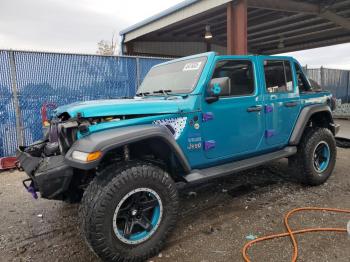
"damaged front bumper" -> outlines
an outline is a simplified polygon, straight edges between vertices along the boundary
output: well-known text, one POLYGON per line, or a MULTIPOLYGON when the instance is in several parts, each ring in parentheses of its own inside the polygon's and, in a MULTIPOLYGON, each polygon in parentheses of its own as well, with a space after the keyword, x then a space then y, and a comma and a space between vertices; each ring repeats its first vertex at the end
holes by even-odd
POLYGON ((40 192, 41 197, 49 199, 64 200, 64 194, 68 189, 73 176, 73 168, 64 163, 64 156, 60 155, 46 157, 42 157, 34 156, 28 152, 26 152, 27 147, 19 147, 16 154, 21 168, 26 172, 29 177, 29 179, 24 180, 23 183, 26 188, 35 198, 36 192, 40 192), (31 184, 27 185, 28 181, 31 184))

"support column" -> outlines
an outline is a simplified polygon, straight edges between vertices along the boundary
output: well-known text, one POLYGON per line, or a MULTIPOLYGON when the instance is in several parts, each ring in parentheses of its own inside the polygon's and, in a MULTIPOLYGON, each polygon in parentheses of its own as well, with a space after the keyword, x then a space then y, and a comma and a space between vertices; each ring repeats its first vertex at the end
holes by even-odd
POLYGON ((247 19, 247 0, 238 0, 236 4, 232 2, 228 3, 227 8, 227 55, 244 55, 248 53, 247 19))

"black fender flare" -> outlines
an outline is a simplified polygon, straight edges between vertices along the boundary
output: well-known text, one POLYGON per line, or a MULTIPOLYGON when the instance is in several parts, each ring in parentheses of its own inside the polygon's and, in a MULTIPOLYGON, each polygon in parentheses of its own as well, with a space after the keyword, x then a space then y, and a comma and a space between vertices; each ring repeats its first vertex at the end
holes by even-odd
POLYGON ((138 125, 136 126, 122 127, 93 133, 76 141, 68 151, 65 157, 65 161, 68 165, 78 169, 86 170, 90 170, 97 167, 105 154, 111 150, 132 143, 137 142, 151 138, 155 138, 160 139, 166 143, 177 157, 185 172, 189 173, 191 170, 189 163, 182 150, 175 140, 168 128, 158 125, 138 125), (78 151, 87 153, 101 151, 103 156, 94 161, 88 163, 71 158, 74 151, 78 151))
POLYGON ((298 145, 300 141, 305 129, 307 124, 312 116, 313 115, 320 112, 324 112, 331 119, 330 126, 332 133, 335 135, 337 131, 334 123, 331 110, 329 106, 324 104, 315 104, 317 105, 312 105, 304 107, 301 111, 299 115, 298 119, 295 125, 291 136, 289 142, 290 145, 298 145))

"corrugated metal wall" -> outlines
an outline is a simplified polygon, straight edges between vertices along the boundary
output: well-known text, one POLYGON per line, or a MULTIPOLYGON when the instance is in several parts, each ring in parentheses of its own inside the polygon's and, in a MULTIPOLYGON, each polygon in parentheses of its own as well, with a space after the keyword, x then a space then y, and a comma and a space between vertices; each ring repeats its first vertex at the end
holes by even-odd
POLYGON ((52 103, 58 106, 78 101, 83 101, 97 99, 105 99, 134 96, 139 84, 153 65, 166 61, 165 59, 111 56, 83 55, 48 53, 13 51, 0 51, 0 157, 13 155, 19 141, 16 135, 16 121, 14 97, 12 90, 14 82, 16 87, 19 110, 20 133, 26 145, 42 138, 42 129, 40 109, 44 103, 52 103), (10 67, 12 61, 14 68, 10 67))
POLYGON ((331 69, 323 68, 317 69, 307 69, 307 73, 310 79, 312 79, 320 85, 331 92, 337 99, 341 99, 342 103, 350 103, 350 71, 346 70, 331 69))

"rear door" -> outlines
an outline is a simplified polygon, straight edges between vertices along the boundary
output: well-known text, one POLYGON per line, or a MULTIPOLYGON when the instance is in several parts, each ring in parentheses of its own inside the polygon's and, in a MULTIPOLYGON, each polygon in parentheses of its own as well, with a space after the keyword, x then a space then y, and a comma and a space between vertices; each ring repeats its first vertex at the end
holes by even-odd
POLYGON ((265 79, 264 100, 265 100, 266 126, 265 135, 267 147, 280 147, 286 145, 290 136, 298 116, 300 109, 300 99, 295 72, 292 61, 290 59, 268 58, 261 57, 261 65, 264 69, 262 71, 265 79))

